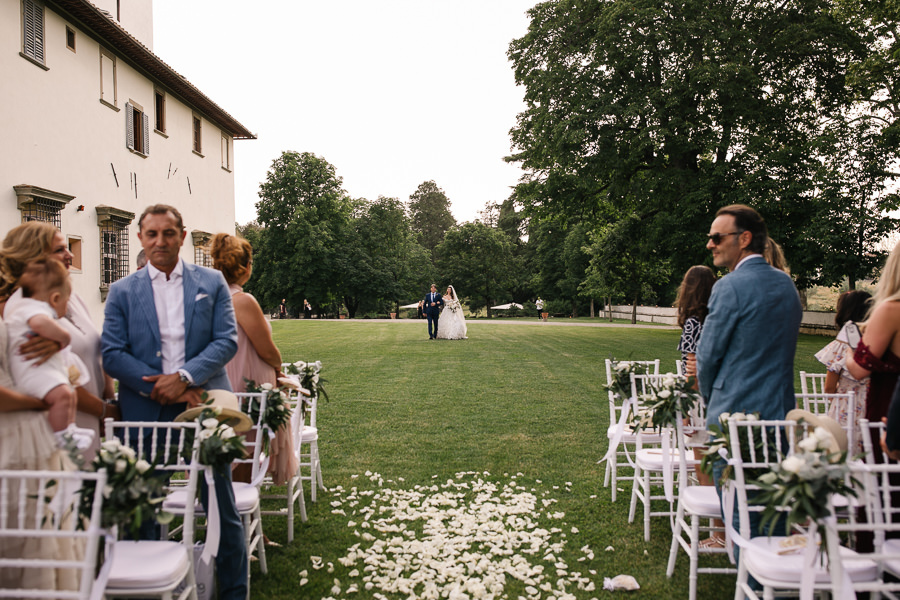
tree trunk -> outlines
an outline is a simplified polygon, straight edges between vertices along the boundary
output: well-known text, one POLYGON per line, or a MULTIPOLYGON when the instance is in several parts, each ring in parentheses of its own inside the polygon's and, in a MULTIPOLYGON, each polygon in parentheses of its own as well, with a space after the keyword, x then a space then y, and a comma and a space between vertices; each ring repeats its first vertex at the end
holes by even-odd
POLYGON ((593 318, 595 317, 595 309, 594 300, 595 299, 591 298, 590 303, 590 317, 593 318))
POLYGON ((632 307, 632 315, 631 322, 632 324, 636 324, 636 311, 638 303, 638 298, 639 297, 635 296, 632 307))
POLYGON ((611 301, 611 297, 607 296, 606 299, 607 308, 608 320, 611 324, 613 322, 612 309, 611 301))

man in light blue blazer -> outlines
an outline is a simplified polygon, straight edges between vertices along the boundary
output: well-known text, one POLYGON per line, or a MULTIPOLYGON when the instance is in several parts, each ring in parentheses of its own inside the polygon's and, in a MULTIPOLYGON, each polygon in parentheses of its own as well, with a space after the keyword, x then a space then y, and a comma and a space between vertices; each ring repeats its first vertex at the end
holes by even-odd
MULTIPOLYGON (((720 208, 710 228, 707 245, 712 252, 714 265, 728 269, 730 273, 716 282, 709 300, 709 312, 704 323, 696 354, 699 389, 707 405, 707 424, 717 424, 722 413, 758 413, 761 419, 782 419, 796 404, 794 393, 794 358, 802 311, 799 295, 789 275, 769 265, 763 255, 769 240, 765 222, 755 210, 742 204, 720 208)), ((713 478, 721 496, 721 477, 726 463, 721 459, 713 467, 713 478)), ((759 535, 759 513, 751 513, 751 536, 759 535)), ((735 510, 733 524, 739 529, 739 515, 735 510)))
POLYGON ((793 364, 802 311, 798 293, 789 275, 770 266, 763 257, 768 239, 765 223, 754 209, 742 205, 730 205, 719 210, 711 226, 707 246, 712 252, 714 264, 731 272, 715 283, 709 302, 709 312, 704 323, 697 350, 697 369, 700 391, 707 404, 707 423, 716 424, 722 412, 758 412, 761 419, 783 419, 788 411, 795 407, 793 364))
MULTIPOLYGON (((200 404, 203 389, 231 389, 224 368, 237 351, 236 322, 229 290, 220 271, 186 263, 178 256, 186 234, 180 213, 174 207, 160 204, 147 207, 138 222, 140 240, 148 260, 148 266, 112 284, 106 301, 105 319, 101 340, 104 370, 119 381, 119 399, 123 420, 171 421, 188 407, 200 404)), ((229 471, 215 474, 215 485, 221 522, 220 544, 216 559, 220 599, 245 600, 247 593, 247 555, 242 522, 236 509, 229 471)))

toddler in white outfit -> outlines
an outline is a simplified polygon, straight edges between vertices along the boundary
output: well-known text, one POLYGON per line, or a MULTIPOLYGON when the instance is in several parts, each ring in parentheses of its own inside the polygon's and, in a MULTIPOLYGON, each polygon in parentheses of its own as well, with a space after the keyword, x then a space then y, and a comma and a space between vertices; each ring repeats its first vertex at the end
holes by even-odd
POLYGON ((3 315, 8 329, 8 353, 11 373, 17 390, 25 394, 42 399, 49 408, 48 419, 53 430, 58 432, 66 429, 75 420, 76 396, 72 383, 83 384, 86 371, 83 365, 68 348, 71 340, 69 333, 55 320, 66 315, 67 304, 71 291, 69 276, 63 264, 51 259, 41 259, 28 264, 19 281, 21 287, 8 299, 3 315), (41 364, 37 364, 39 359, 26 360, 18 351, 21 345, 36 335, 59 343, 61 350, 41 364))

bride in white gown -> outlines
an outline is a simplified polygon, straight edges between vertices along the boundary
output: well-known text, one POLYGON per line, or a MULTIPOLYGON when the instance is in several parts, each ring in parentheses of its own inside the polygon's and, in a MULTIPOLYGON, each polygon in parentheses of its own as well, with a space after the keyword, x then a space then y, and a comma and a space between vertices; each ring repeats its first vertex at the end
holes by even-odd
POLYGON ((445 305, 439 317, 437 339, 467 339, 467 328, 462 307, 455 292, 454 286, 449 286, 446 293, 443 297, 445 305))

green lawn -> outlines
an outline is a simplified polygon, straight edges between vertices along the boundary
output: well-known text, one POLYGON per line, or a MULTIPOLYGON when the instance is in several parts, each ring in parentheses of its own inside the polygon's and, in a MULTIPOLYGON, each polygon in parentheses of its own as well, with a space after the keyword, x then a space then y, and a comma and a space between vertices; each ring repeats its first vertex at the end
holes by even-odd
MULTIPOLYGON (((651 543, 644 543, 640 518, 632 525, 627 524, 628 492, 611 504, 609 490, 602 487, 603 468, 596 464, 606 450, 607 405, 603 359, 661 358, 664 370, 674 370, 678 330, 546 326, 511 322, 471 322, 467 341, 428 341, 424 322, 308 321, 275 321, 274 336, 286 360, 321 360, 330 400, 319 408, 320 445, 325 483, 330 488, 374 485, 362 476, 367 470, 383 475, 386 486, 405 488, 447 480, 459 471, 486 471, 500 483, 521 472, 521 481, 557 500, 552 510, 565 512, 566 550, 559 557, 586 576, 594 569, 597 591, 568 590, 583 599, 610 595, 600 589, 604 578, 624 573, 635 576, 646 599, 687 596, 687 559, 681 554, 675 577, 669 581, 664 573, 671 535, 668 520, 654 519, 651 543), (596 554, 581 561, 585 544, 596 554)), ((287 546, 284 518, 266 518, 266 535, 285 546, 268 548, 269 573, 264 577, 253 566, 252 593, 254 598, 327 598, 336 577, 346 588, 349 570, 336 561, 359 539, 346 524, 353 515, 332 514, 333 494, 325 493, 312 505, 307 493, 308 523, 297 522, 295 542, 287 546), (334 572, 311 569, 310 555, 335 564, 334 572), (300 588, 302 570, 307 570, 309 582, 300 588)), ((727 576, 700 576, 699 598, 733 598, 733 581, 727 576)), ((796 370, 821 371, 813 355, 828 339, 801 335, 796 370)), ((340 597, 374 598, 360 586, 360 592, 340 597)), ((510 585, 510 598, 523 594, 520 586, 510 585)))

